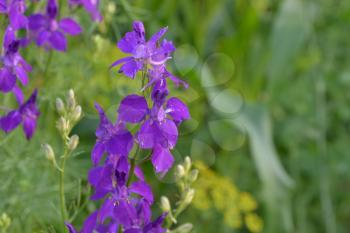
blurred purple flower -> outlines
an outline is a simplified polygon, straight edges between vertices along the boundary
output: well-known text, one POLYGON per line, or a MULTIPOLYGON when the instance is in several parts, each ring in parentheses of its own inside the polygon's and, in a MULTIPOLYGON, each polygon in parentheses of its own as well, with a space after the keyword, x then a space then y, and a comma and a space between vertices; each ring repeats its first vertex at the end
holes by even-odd
POLYGON ((78 6, 82 5, 85 9, 91 16, 94 21, 98 21, 98 22, 102 20, 102 17, 99 11, 99 8, 100 0, 68 0, 69 4, 72 8, 74 6, 78 6))
POLYGON ((17 77, 23 85, 27 85, 28 79, 27 72, 30 72, 32 69, 30 65, 22 58, 18 51, 20 46, 20 40, 16 39, 14 29, 9 26, 5 32, 3 43, 3 51, 0 59, 3 66, 0 70, 0 91, 5 92, 5 93, 11 91, 14 87, 16 83, 17 77))
POLYGON ((67 45, 67 41, 64 34, 69 34, 73 36, 80 34, 82 30, 80 26, 77 22, 70 18, 64 18, 58 21, 56 18, 58 14, 58 9, 57 4, 55 0, 49 0, 46 9, 46 14, 34 14, 29 17, 29 29, 34 32, 36 42, 38 46, 43 46, 48 49, 52 48, 58 51, 66 51, 67 45))
POLYGON ((28 19, 27 18, 24 14, 26 7, 25 0, 10 0, 12 1, 4 0, 0 0, 0 13, 8 14, 9 19, 11 27, 16 30, 20 29, 21 28, 26 28, 28 23, 28 19))
POLYGON ((27 139, 30 139, 35 131, 37 126, 37 118, 39 117, 40 113, 38 109, 36 103, 37 95, 37 91, 36 89, 25 103, 20 103, 20 105, 18 109, 10 111, 8 114, 0 118, 0 127, 3 131, 7 133, 13 130, 17 127, 22 123, 23 129, 27 139))

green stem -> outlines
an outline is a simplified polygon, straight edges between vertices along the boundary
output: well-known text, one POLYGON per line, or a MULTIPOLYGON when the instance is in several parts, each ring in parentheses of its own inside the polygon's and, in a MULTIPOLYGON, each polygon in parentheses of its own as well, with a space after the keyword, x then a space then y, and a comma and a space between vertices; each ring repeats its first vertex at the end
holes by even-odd
POLYGON ((66 207, 65 195, 64 182, 64 177, 66 160, 68 156, 69 153, 67 148, 65 148, 65 150, 61 160, 60 169, 61 167, 60 173, 59 192, 60 198, 60 202, 61 214, 63 226, 63 231, 66 232, 64 224, 65 221, 68 220, 68 215, 66 207))
POLYGON ((138 145, 134 156, 132 156, 134 157, 130 159, 131 166, 128 179, 127 182, 127 186, 129 186, 132 180, 134 173, 134 172, 136 165, 136 159, 139 153, 140 149, 140 148, 138 145))
POLYGON ((46 78, 47 74, 52 60, 53 55, 53 51, 51 50, 50 49, 46 64, 44 69, 43 76, 46 80, 46 78))

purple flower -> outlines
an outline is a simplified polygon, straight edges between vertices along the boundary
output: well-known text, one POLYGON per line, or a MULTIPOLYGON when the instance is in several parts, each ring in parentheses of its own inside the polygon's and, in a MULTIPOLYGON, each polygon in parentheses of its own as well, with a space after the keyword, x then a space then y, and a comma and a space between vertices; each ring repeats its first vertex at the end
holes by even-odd
POLYGON ((109 154, 127 156, 129 153, 133 146, 133 137, 129 131, 125 127, 124 122, 117 121, 115 125, 108 119, 103 110, 98 104, 94 104, 96 108, 99 113, 100 119, 100 123, 96 132, 97 140, 95 145, 92 151, 92 160, 95 166, 98 164, 102 157, 105 152, 109 154))
POLYGON ((119 71, 129 77, 134 78, 137 72, 144 69, 148 64, 152 66, 155 72, 150 71, 151 81, 147 87, 154 83, 156 81, 162 78, 170 78, 177 85, 181 84, 187 89, 188 84, 176 77, 166 70, 165 65, 167 60, 171 59, 171 53, 176 50, 171 41, 164 40, 158 45, 161 38, 166 33, 167 29, 166 27, 161 29, 146 42, 143 22, 135 21, 133 24, 133 31, 127 32, 123 38, 117 44, 118 48, 123 52, 131 55, 131 56, 120 59, 114 62, 111 66, 112 67, 122 64, 119 71))
POLYGON ((77 22, 70 18, 64 18, 59 21, 56 19, 58 12, 57 4, 55 0, 49 0, 46 9, 46 14, 34 14, 29 17, 29 29, 34 32, 36 42, 38 46, 43 46, 48 49, 52 48, 58 51, 66 51, 67 45, 67 41, 64 34, 69 34, 73 36, 80 34, 82 30, 80 26, 77 22))
POLYGON ((69 4, 71 7, 74 6, 78 6, 82 5, 85 9, 91 16, 94 21, 101 21, 102 19, 102 17, 99 11, 99 8, 100 0, 69 0, 69 4))
POLYGON ((27 27, 28 20, 24 13, 26 9, 26 7, 25 0, 13 0, 9 1, 5 0, 0 0, 0 13, 3 13, 8 14, 9 19, 11 27, 16 30, 27 27))
POLYGON ((36 89, 25 103, 20 103, 20 105, 18 109, 10 111, 8 114, 0 118, 0 127, 3 131, 7 133, 15 129, 18 125, 22 123, 23 129, 27 139, 29 139, 32 137, 37 125, 37 118, 39 117, 40 113, 36 105, 37 91, 36 89))
POLYGON ((3 46, 3 52, 0 58, 1 62, 2 62, 3 66, 0 70, 0 91, 5 92, 5 93, 11 91, 14 87, 16 83, 17 77, 24 86, 28 83, 28 79, 27 72, 30 72, 32 69, 30 65, 22 58, 18 51, 20 46, 20 40, 16 39, 14 30, 12 27, 8 27, 5 32, 3 46))

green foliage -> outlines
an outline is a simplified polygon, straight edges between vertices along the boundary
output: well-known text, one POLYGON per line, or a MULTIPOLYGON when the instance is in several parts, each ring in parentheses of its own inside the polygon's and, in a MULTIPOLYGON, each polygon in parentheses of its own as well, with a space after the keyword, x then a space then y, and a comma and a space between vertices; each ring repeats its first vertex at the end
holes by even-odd
MULTIPOLYGON (((172 72, 188 81, 192 87, 181 95, 189 105, 192 119, 181 126, 182 135, 176 149, 176 158, 179 162, 188 154, 195 160, 199 160, 221 177, 234 181, 239 190, 245 190, 255 197, 259 207, 256 214, 264 221, 263 233, 288 232, 309 233, 313 232, 346 233, 350 227, 349 168, 350 158, 348 154, 350 111, 350 71, 349 67, 350 45, 350 2, 331 0, 242 0, 198 1, 122 0, 117 1, 101 1, 105 21, 98 25, 91 22, 89 16, 81 10, 76 12, 76 18, 83 24, 84 35, 69 39, 68 53, 49 53, 34 46, 27 48, 23 54, 34 69, 30 76, 30 84, 26 89, 27 94, 35 87, 39 87, 39 100, 41 112, 38 131, 31 142, 26 141, 20 128, 8 135, 0 133, 0 214, 5 213, 11 221, 6 232, 60 232, 60 220, 57 175, 41 150, 41 144, 48 143, 54 148, 63 148, 54 123, 57 118, 55 107, 56 97, 62 97, 68 89, 73 88, 84 111, 84 118, 72 131, 80 136, 79 145, 66 167, 66 195, 68 205, 74 205, 78 199, 85 200, 90 192, 85 178, 91 165, 89 156, 95 138, 94 133, 97 123, 97 115, 93 107, 95 100, 104 106, 115 106, 123 96, 140 86, 140 79, 131 80, 108 68, 111 63, 122 56, 114 44, 130 27, 132 20, 137 19, 144 21, 150 35, 161 26, 168 25, 170 29, 167 38, 172 39, 179 49, 174 56, 172 72)), ((194 226, 194 232, 232 232, 232 228, 223 224, 222 213, 211 211, 202 211, 190 206, 180 218, 179 222, 191 222, 194 226)), ((169 196, 174 191, 170 180, 164 179, 161 185, 150 167, 145 167, 158 200, 162 194, 169 196)), ((93 204, 88 204, 78 214, 74 224, 79 226, 86 215, 96 208, 93 204)), ((14 106, 11 97, 0 97, 1 105, 14 106)), ((175 95, 183 90, 175 90, 175 95)), ((242 229, 234 232, 246 232, 242 229)))

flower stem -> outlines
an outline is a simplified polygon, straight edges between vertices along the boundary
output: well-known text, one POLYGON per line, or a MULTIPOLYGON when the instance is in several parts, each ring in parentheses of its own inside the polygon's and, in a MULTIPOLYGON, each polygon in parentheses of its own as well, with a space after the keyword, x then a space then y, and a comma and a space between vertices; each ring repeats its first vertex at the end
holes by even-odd
POLYGON ((68 218, 67 210, 66 207, 65 196, 64 181, 64 177, 66 160, 68 156, 69 153, 67 148, 66 147, 63 155, 61 159, 60 169, 62 169, 58 172, 60 172, 59 192, 60 202, 61 214, 63 225, 63 231, 66 232, 64 223, 68 218))
POLYGON ((130 163, 131 165, 129 175, 127 182, 127 186, 129 186, 133 177, 135 168, 136 166, 136 159, 140 151, 140 147, 138 145, 134 156, 132 156, 134 157, 130 159, 130 163))

